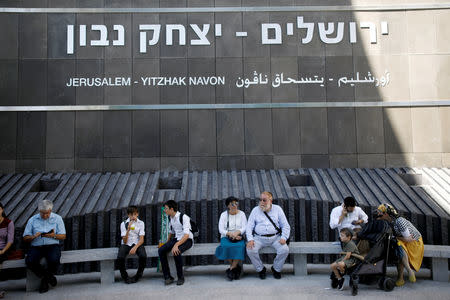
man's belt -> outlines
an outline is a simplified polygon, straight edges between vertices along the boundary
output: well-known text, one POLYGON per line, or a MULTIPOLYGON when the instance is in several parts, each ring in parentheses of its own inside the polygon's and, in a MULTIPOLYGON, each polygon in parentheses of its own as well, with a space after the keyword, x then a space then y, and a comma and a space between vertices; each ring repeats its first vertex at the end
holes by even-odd
POLYGON ((256 235, 264 237, 272 237, 277 235, 277 233, 273 233, 275 234, 262 234, 264 235, 256 234, 256 235))

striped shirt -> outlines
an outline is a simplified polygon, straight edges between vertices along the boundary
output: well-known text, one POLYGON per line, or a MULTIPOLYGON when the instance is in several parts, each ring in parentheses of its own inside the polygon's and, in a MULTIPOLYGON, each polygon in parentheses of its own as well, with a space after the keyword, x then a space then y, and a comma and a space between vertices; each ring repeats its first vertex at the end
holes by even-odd
POLYGON ((417 241, 421 236, 420 232, 414 227, 411 222, 402 217, 399 217, 394 221, 393 228, 397 236, 402 236, 406 238, 412 236, 413 239, 417 241))

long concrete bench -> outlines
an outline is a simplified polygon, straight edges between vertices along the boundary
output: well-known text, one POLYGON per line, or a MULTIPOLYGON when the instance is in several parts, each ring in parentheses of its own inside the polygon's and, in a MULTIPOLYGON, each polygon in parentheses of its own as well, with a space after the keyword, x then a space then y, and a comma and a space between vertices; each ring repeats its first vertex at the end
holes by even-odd
MULTIPOLYGON (((114 281, 114 263, 118 253, 118 248, 99 248, 93 249, 63 251, 61 255, 61 264, 100 261, 101 279, 101 284, 112 284, 114 281)), ((291 258, 293 255, 294 275, 301 276, 307 275, 307 254, 339 254, 341 251, 341 247, 330 242, 293 242, 289 244, 291 258)), ((432 245, 425 245, 424 257, 432 257, 432 274, 433 280, 447 282, 449 277, 448 274, 448 260, 450 257, 450 246, 432 245)), ((186 256, 191 256, 214 255, 218 243, 205 243, 201 244, 196 244, 182 255, 186 256)), ((39 284, 39 280, 31 271, 27 270, 27 291, 36 290, 39 284)), ((25 267, 25 259, 19 260, 11 260, 3 262, 2 269, 17 268, 21 268, 25 267)), ((158 249, 156 245, 145 246, 148 257, 158 257, 158 249)), ((275 253, 272 248, 263 248, 259 253, 275 253)))

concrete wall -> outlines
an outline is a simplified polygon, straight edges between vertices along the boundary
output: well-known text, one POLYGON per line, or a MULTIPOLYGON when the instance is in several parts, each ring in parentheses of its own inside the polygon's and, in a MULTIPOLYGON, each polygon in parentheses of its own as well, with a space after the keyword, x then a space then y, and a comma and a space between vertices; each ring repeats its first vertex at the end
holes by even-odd
MULTIPOLYGON (((450 9, 380 12, 300 12, 154 13, 87 14, 79 13, 0 13, 0 105, 46 105, 250 103, 449 100, 450 49, 449 32, 450 9), (390 71, 390 83, 385 88, 363 85, 336 88, 336 83, 323 86, 291 86, 275 88, 270 85, 238 89, 233 79, 240 77, 251 78, 254 71, 272 76, 281 72, 288 75, 311 74, 327 77, 351 76, 369 70, 378 77, 390 71), (139 52, 139 24, 185 24, 223 24, 223 36, 219 38, 210 33, 211 46, 168 46, 161 42, 144 54, 139 52), (143 87, 85 87, 69 88, 64 85, 70 77, 102 77, 129 76, 135 78, 149 74, 156 76, 226 76, 228 82, 223 86, 143 87), (109 29, 114 24, 123 24, 127 33, 124 47, 79 47, 76 39, 74 55, 66 54, 66 28, 67 24, 105 24, 109 29), (298 15, 316 23, 313 40, 308 44, 299 43, 304 35, 294 27, 294 36, 283 35, 282 45, 260 45, 260 23, 273 23, 295 23, 298 15), (317 22, 346 22, 343 41, 335 45, 321 43, 317 29, 317 22), (370 44, 368 29, 361 29, 358 24, 368 20, 378 25, 377 44, 370 44), (348 22, 357 23, 357 43, 349 43, 348 22), (388 21, 389 35, 380 35, 380 21, 388 21), (233 32, 248 30, 248 38, 237 38, 233 32)), ((450 166, 449 107, 406 108, 299 108, 265 109, 168 110, 33 112, 0 112, 0 172, 113 171, 244 169, 258 169, 316 167, 450 166)), ((2 7, 169 7, 270 6, 321 5, 385 5, 386 1, 314 1, 299 0, 257 1, 252 0, 144 1, 44 1, 2 1, 2 7)), ((88 32, 88 41, 98 35, 88 32)), ((187 41, 194 37, 189 30, 187 41)), ((402 1, 409 5, 415 1, 402 1)))

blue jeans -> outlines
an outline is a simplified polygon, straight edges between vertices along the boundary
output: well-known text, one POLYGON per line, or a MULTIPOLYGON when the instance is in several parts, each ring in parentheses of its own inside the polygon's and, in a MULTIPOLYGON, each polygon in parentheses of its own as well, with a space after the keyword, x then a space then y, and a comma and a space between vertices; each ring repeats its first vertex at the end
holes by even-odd
POLYGON ((40 278, 50 278, 55 274, 60 263, 61 251, 59 244, 55 244, 51 245, 37 246, 32 246, 29 250, 26 257, 25 261, 28 268, 32 271, 40 278), (47 262, 47 267, 41 266, 40 260, 45 257, 47 262))

